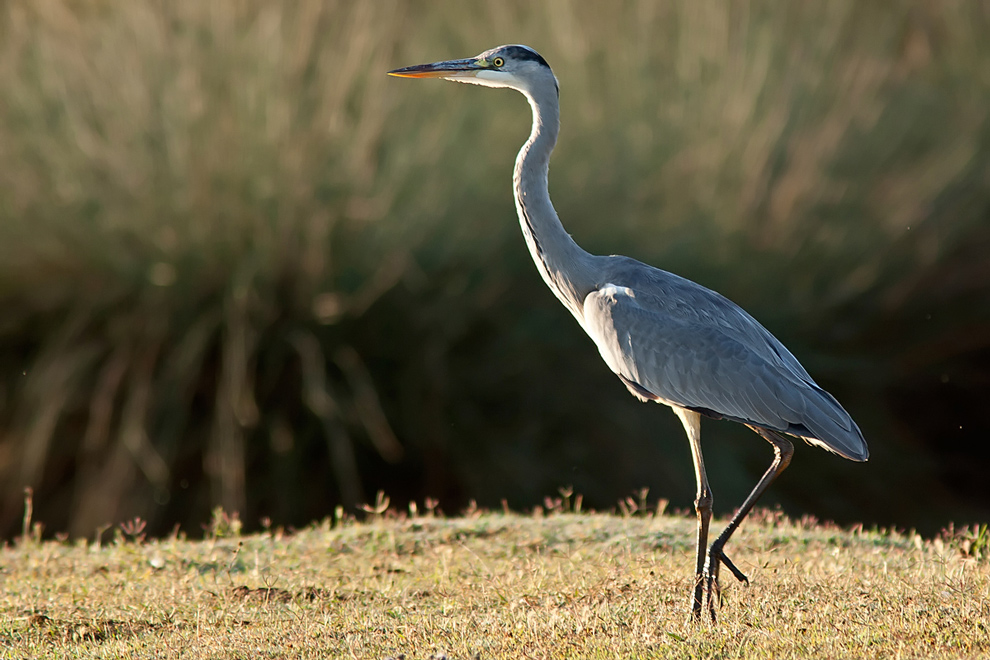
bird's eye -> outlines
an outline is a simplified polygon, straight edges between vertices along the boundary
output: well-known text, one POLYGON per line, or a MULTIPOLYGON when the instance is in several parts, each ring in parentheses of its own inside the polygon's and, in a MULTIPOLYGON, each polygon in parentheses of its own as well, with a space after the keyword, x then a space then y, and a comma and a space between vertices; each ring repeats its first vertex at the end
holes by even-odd
POLYGON ((495 57, 492 62, 493 66, 497 68, 503 66, 504 64, 504 59, 500 57, 495 57))

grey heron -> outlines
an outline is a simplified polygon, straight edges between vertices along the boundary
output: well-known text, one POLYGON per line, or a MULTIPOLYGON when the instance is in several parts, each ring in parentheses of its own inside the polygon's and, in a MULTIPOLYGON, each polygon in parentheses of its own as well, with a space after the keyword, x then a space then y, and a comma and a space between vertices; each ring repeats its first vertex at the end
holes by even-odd
POLYGON ((749 579, 725 556, 724 545, 766 489, 789 464, 794 450, 788 434, 854 461, 867 461, 869 450, 858 426, 832 395, 819 387, 790 351, 748 313, 723 296, 696 283, 624 256, 597 256, 584 251, 563 228, 548 194, 548 165, 559 131, 559 83, 545 59, 528 46, 505 44, 474 57, 406 67, 387 72, 394 77, 437 78, 522 92, 530 104, 533 118, 531 134, 517 155, 513 178, 515 204, 525 241, 542 278, 597 346, 604 361, 636 398, 669 405, 680 419, 689 440, 696 478, 697 548, 691 613, 700 618, 703 601, 713 619, 720 596, 719 571, 722 564, 741 582, 749 579), (771 464, 719 536, 708 546, 712 499, 701 448, 700 421, 702 416, 741 422, 772 444, 775 453, 771 464))

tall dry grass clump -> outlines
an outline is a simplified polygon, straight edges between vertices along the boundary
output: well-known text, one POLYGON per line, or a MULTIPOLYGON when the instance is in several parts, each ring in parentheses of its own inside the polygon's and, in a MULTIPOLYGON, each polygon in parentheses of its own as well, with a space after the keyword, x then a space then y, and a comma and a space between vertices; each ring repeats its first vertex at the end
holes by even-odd
POLYGON ((352 252, 392 203, 375 176, 386 109, 380 102, 392 36, 401 17, 394 6, 302 1, 286 8, 258 3, 43 3, 8 4, 3 21, 2 221, 0 288, 4 302, 4 477, 6 501, 13 503, 22 484, 51 484, 67 509, 72 530, 84 533, 149 497, 164 505, 186 460, 201 455, 210 500, 244 511, 247 469, 260 458, 251 444, 266 426, 275 455, 294 446, 295 420, 307 410, 329 444, 340 494, 351 503, 364 497, 346 417, 351 411, 384 457, 396 461, 402 452, 384 416, 360 356, 341 338, 326 340, 336 322, 359 315, 402 275, 402 254, 352 252))
MULTIPOLYGON (((509 164, 529 125, 523 101, 440 84, 411 87, 382 75, 393 66, 467 55, 502 42, 528 42, 546 55, 562 82, 563 131, 550 178, 564 222, 590 250, 629 253, 720 289, 759 316, 860 419, 874 450, 869 478, 852 477, 830 463, 800 479, 814 493, 832 492, 836 478, 849 479, 849 494, 823 498, 825 516, 861 516, 859 501, 878 501, 875 516, 896 520, 953 501, 938 477, 953 465, 965 482, 974 463, 933 450, 950 431, 958 448, 974 442, 986 424, 967 416, 988 357, 988 127, 987 14, 966 2, 876 8, 849 0, 819 5, 637 1, 617 8, 568 2, 418 5, 401 2, 21 1, 0 9, 0 443, 1 530, 16 529, 22 487, 33 486, 48 523, 84 534, 107 522, 142 515, 153 527, 202 520, 212 505, 297 523, 324 514, 337 501, 352 506, 383 485, 393 494, 529 502, 567 482, 601 503, 644 482, 689 500, 690 475, 675 424, 626 400, 575 328, 542 291, 517 235, 508 188, 509 164), (895 504, 881 494, 897 485, 925 485, 895 504)), ((722 446, 727 463, 713 474, 741 493, 764 461, 755 442, 722 446)), ((782 485, 783 501, 802 505, 801 496, 782 485)))

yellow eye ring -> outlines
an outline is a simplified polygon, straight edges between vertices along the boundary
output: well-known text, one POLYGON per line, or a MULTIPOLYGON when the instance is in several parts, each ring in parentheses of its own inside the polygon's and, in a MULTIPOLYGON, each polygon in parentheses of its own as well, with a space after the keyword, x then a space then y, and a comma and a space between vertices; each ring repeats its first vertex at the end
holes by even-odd
POLYGON ((504 61, 502 57, 497 57, 493 59, 492 63, 495 68, 500 67, 504 65, 504 61))

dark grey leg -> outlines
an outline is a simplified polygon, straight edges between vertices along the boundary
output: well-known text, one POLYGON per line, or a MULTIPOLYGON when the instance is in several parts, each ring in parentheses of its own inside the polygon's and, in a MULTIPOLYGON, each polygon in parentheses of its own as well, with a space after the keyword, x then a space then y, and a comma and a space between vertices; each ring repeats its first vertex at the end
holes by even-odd
POLYGON ((767 488, 789 464, 793 455, 793 444, 781 434, 757 427, 749 427, 773 444, 775 455, 770 466, 723 531, 709 548, 704 570, 707 586, 706 600, 710 615, 714 622, 716 618, 715 607, 720 598, 720 591, 718 581, 720 565, 724 564, 738 580, 748 583, 748 579, 725 555, 723 549, 725 544, 767 488))

